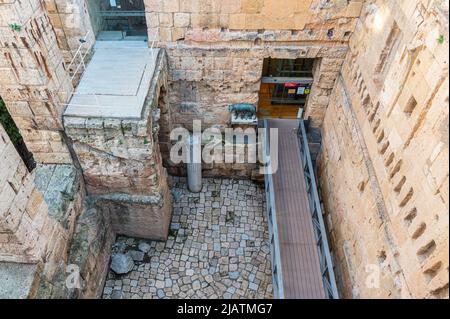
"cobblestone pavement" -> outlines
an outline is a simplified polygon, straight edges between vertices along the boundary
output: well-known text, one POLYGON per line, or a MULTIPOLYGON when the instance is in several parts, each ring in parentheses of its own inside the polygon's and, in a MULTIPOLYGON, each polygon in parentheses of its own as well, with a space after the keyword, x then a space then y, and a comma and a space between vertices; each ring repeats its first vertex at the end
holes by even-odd
POLYGON ((104 290, 104 298, 226 298, 272 298, 272 284, 270 254, 263 188, 249 181, 205 179, 203 193, 193 194, 187 191, 184 178, 173 178, 174 211, 169 238, 166 243, 120 237, 115 245, 113 250, 131 254, 135 262, 134 269, 126 275, 119 276, 110 271, 104 290))

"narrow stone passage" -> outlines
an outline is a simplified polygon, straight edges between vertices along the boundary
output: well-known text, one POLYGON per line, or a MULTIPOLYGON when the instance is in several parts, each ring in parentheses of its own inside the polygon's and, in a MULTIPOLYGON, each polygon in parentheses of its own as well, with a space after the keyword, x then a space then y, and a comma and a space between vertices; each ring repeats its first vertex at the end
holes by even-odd
POLYGON ((129 274, 119 276, 110 270, 105 286, 103 298, 226 298, 273 298, 270 255, 267 223, 265 212, 265 200, 263 187, 248 181, 224 179, 205 179, 202 193, 198 194, 187 192, 185 179, 176 177, 172 179, 174 202, 174 212, 168 242, 153 242, 130 238, 119 237, 114 247, 114 251, 130 254, 135 261, 135 266, 129 274))

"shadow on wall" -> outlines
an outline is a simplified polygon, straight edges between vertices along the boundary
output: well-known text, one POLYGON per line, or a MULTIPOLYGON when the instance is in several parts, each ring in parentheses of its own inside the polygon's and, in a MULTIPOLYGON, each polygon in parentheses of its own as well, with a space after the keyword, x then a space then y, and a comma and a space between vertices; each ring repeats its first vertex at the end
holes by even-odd
POLYGON ((4 128, 15 147, 30 172, 33 171, 36 166, 33 156, 33 154, 29 152, 24 142, 21 134, 19 130, 8 111, 4 102, 0 96, 0 123, 4 128))

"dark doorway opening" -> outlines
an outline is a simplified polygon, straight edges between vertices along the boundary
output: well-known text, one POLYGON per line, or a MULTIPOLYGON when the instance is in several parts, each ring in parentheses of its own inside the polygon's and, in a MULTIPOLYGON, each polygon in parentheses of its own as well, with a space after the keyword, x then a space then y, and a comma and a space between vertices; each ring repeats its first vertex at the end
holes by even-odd
POLYGON ((283 118, 294 119, 299 116, 299 112, 305 108, 311 91, 313 80, 313 75, 314 59, 275 59, 269 58, 264 60, 262 82, 259 97, 258 114, 258 118, 262 119, 267 118, 283 118))
POLYGON ((36 163, 31 152, 29 152, 24 142, 19 130, 13 120, 8 111, 4 103, 0 96, 0 124, 2 125, 16 149, 19 154, 23 160, 29 172, 33 171, 36 166, 36 163))

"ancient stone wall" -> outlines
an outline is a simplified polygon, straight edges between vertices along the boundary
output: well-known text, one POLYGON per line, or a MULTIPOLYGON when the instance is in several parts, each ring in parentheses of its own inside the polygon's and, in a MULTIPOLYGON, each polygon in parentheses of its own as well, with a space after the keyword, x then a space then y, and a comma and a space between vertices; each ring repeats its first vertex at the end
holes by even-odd
POLYGON ((190 127, 193 119, 200 119, 207 125, 228 126, 231 119, 226 107, 232 103, 257 103, 264 58, 316 58, 320 60, 308 106, 307 116, 311 116, 316 126, 321 124, 330 93, 346 52, 348 41, 360 12, 362 1, 328 1, 260 0, 256 1, 238 0, 223 1, 217 0, 198 1, 184 0, 145 0, 150 41, 155 40, 159 46, 167 48, 171 73, 171 83, 169 92, 174 124, 190 127))
MULTIPOLYGON (((84 0, 45 0, 47 12, 56 34, 58 45, 63 55, 64 60, 68 64, 70 64, 74 58, 74 55, 81 45, 80 38, 87 41, 83 46, 83 50, 86 50, 92 47, 95 42, 95 33, 91 25, 91 21, 88 9, 88 3, 84 0)), ((81 59, 78 57, 73 65, 75 69, 81 59)))
MULTIPOLYGON (((66 289, 66 295, 70 298, 101 298, 102 290, 103 289, 109 268, 109 261, 111 253, 111 249, 116 237, 111 221, 111 216, 98 205, 95 200, 88 198, 85 202, 84 209, 79 217, 70 249, 68 260, 68 264, 75 270, 79 271, 80 276, 77 289, 66 289)), ((72 272, 66 270, 66 274, 72 272)))
POLYGON ((365 6, 362 17, 350 42, 350 49, 333 93, 322 129, 323 147, 319 161, 320 181, 324 203, 327 212, 339 281, 344 297, 365 298, 381 297, 386 298, 412 297, 417 298, 448 298, 449 181, 448 96, 448 2, 442 1, 370 1, 365 6))
MULTIPOLYGON (((45 250, 46 238, 41 236, 38 225, 33 224, 34 217, 42 220, 44 216, 48 215, 48 209, 43 200, 43 196, 34 183, 34 175, 29 173, 27 169, 2 126, 0 124, 0 146, 1 164, 0 183, 1 187, 0 196, 0 215, 1 219, 0 228, 0 257, 3 261, 26 262, 36 262, 42 255, 45 250)), ((52 228, 46 230, 51 234, 52 228)))
POLYGON ((51 22, 43 0, 29 0, 25 1, 0 1, 0 94, 19 129, 29 150, 33 153, 35 159, 38 163, 59 164, 72 162, 69 150, 63 138, 64 137, 61 116, 63 112, 68 93, 72 91, 72 85, 68 74, 65 69, 64 60, 58 45, 55 29, 51 22))

